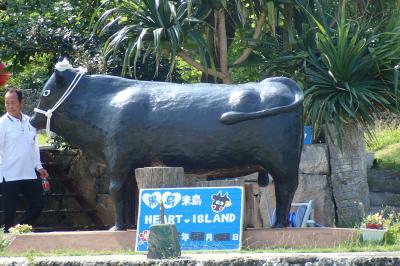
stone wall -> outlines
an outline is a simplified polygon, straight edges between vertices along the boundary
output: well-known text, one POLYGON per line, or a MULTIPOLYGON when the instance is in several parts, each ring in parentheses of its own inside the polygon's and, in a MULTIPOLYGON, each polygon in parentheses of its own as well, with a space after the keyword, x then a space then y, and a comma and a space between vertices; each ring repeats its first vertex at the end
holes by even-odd
POLYGON ((293 200, 295 202, 307 202, 307 200, 312 200, 315 212, 314 220, 321 225, 332 227, 335 223, 335 212, 332 188, 331 187, 329 178, 330 174, 329 159, 327 144, 315 144, 313 145, 305 145, 303 149, 301 161, 299 169, 300 174, 299 177, 299 185, 293 200))
POLYGON ((63 164, 68 177, 73 179, 75 184, 79 189, 81 193, 85 198, 96 210, 98 215, 102 220, 105 225, 114 225, 114 207, 108 189, 109 180, 106 174, 106 170, 105 166, 91 160, 87 157, 83 155, 80 151, 76 151, 76 155, 70 161, 69 156, 63 157, 62 153, 57 160, 63 164))
MULTIPOLYGON (((341 195, 343 194, 339 185, 332 189, 331 161, 327 144, 314 144, 312 145, 304 145, 299 170, 299 185, 294 197, 293 202, 298 203, 308 202, 312 200, 315 213, 314 220, 319 224, 330 227, 335 225, 338 214, 336 202, 338 196, 342 203, 347 201, 341 195)), ((68 163, 68 176, 73 178, 83 194, 90 203, 94 206, 105 225, 112 225, 114 221, 114 209, 108 190, 108 186, 109 180, 105 173, 105 167, 94 162, 80 153, 78 153, 72 161, 68 163)), ((246 224, 254 228, 265 227, 269 227, 273 210, 275 209, 275 194, 273 182, 265 188, 260 188, 254 182, 256 176, 249 177, 244 178, 250 182, 245 184, 247 199, 250 205, 245 206, 247 210, 254 217, 246 217, 246 224)), ((195 186, 195 178, 188 177, 187 180, 192 182, 187 186, 195 186)), ((132 178, 132 183, 128 186, 133 187, 135 182, 132 178)), ((339 181, 333 180, 334 183, 339 181)))

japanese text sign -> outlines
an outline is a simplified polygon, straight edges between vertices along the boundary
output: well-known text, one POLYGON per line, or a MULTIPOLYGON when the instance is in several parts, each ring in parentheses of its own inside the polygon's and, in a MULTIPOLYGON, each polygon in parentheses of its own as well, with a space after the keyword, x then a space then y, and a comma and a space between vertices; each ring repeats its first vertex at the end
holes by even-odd
POLYGON ((181 250, 237 250, 241 248, 243 199, 243 187, 197 187, 195 188, 176 188, 154 189, 141 189, 139 197, 139 212, 136 245, 136 251, 147 251, 148 247, 148 238, 150 226, 161 222, 160 215, 160 202, 162 201, 164 205, 164 216, 165 222, 170 224, 175 223, 179 236, 181 250))

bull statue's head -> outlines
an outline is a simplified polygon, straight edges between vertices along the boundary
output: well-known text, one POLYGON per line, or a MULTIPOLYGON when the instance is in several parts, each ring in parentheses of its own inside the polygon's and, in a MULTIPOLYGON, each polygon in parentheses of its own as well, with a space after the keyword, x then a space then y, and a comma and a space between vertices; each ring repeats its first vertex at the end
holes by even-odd
POLYGON ((68 61, 65 58, 64 60, 56 64, 54 73, 46 83, 42 91, 38 106, 38 107, 34 109, 35 113, 30 120, 31 125, 38 129, 46 129, 48 135, 53 124, 53 120, 52 117, 57 115, 55 112, 58 107, 61 106, 71 93, 79 81, 86 71, 85 69, 81 68, 74 69, 68 61))

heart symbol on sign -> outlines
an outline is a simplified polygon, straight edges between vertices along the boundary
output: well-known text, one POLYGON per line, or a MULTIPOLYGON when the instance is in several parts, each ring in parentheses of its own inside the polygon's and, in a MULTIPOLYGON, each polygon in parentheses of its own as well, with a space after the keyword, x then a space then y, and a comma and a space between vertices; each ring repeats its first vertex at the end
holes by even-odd
POLYGON ((163 204, 164 202, 164 207, 167 209, 175 207, 180 201, 181 199, 181 194, 179 193, 172 193, 168 191, 164 193, 163 192, 162 198, 163 204))
POLYGON ((149 207, 153 209, 158 206, 161 201, 161 199, 162 197, 160 192, 153 192, 152 194, 148 193, 144 193, 142 197, 142 201, 149 207))

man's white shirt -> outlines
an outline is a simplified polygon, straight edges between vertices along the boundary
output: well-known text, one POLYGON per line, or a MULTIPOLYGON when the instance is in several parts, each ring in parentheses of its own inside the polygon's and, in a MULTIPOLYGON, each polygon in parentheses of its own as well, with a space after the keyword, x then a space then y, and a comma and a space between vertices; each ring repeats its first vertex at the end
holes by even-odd
POLYGON ((12 181, 34 179, 38 178, 34 170, 38 170, 42 168, 40 160, 40 153, 37 140, 36 129, 29 124, 29 116, 22 114, 22 120, 20 120, 7 113, 0 118, 0 182, 3 182, 3 178, 7 181, 12 181))

